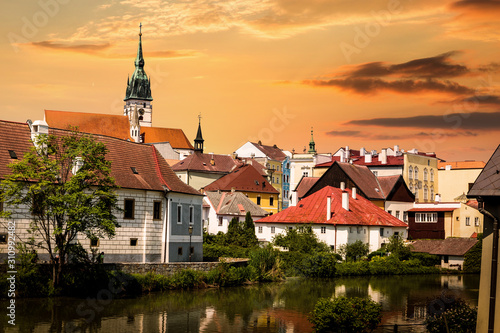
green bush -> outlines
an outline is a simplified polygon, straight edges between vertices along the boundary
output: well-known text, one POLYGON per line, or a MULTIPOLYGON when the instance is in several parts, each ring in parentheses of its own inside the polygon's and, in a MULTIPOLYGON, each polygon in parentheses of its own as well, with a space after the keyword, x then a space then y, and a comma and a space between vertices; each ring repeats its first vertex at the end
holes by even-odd
POLYGON ((346 262, 340 263, 336 265, 336 272, 338 276, 355 276, 368 275, 370 274, 370 270, 369 263, 366 261, 360 261, 356 262, 346 262))
POLYGON ((431 333, 444 333, 448 332, 459 333, 471 333, 476 332, 477 314, 477 308, 469 306, 465 301, 458 299, 448 304, 438 299, 431 303, 429 308, 431 313, 427 318, 425 322, 427 331, 431 333), (436 306, 432 306, 437 304, 437 308, 442 311, 435 311, 436 306))
POLYGON ((330 253, 315 253, 317 254, 308 255, 303 258, 301 267, 299 267, 302 276, 309 277, 330 278, 335 276, 336 270, 336 263, 341 260, 340 256, 338 254, 330 253))
POLYGON ((345 258, 346 261, 357 261, 368 255, 369 251, 369 247, 368 243, 365 243, 359 240, 351 244, 345 244, 339 247, 338 251, 340 255, 345 258))
POLYGON ((310 315, 309 321, 313 324, 315 332, 331 332, 356 333, 371 332, 381 322, 382 316, 382 306, 370 299, 338 297, 332 300, 324 298, 319 299, 310 315))
POLYGON ((468 273, 480 273, 481 269, 482 242, 482 234, 478 234, 478 242, 465 254, 464 259, 464 271, 468 273))
POLYGON ((211 257, 218 258, 222 257, 235 258, 248 258, 250 253, 253 249, 247 248, 243 248, 238 246, 232 245, 208 244, 204 243, 203 246, 203 255, 206 257, 211 257))
POLYGON ((415 252, 411 254, 410 258, 413 259, 419 260, 422 265, 432 267, 441 264, 441 260, 439 256, 426 253, 421 253, 415 252))
POLYGON ((249 266, 253 269, 256 279, 260 281, 276 281, 282 278, 283 273, 281 267, 279 253, 270 246, 264 248, 260 248, 255 250, 250 253, 250 259, 249 266))

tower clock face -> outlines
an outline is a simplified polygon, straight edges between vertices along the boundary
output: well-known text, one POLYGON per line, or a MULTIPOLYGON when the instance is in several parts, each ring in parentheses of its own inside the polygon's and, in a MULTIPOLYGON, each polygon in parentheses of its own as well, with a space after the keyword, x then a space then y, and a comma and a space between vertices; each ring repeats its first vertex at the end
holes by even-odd
POLYGON ((143 108, 139 109, 138 111, 140 115, 144 115, 145 112, 143 108))

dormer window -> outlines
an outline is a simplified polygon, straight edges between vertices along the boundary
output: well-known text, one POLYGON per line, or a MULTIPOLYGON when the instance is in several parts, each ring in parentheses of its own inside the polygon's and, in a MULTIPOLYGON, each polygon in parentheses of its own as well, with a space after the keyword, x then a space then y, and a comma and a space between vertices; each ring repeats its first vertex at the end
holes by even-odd
POLYGON ((9 154, 11 159, 16 159, 18 158, 16 152, 13 150, 8 150, 9 154))
POLYGON ((135 167, 131 167, 132 172, 135 174, 139 174, 139 173, 135 167))

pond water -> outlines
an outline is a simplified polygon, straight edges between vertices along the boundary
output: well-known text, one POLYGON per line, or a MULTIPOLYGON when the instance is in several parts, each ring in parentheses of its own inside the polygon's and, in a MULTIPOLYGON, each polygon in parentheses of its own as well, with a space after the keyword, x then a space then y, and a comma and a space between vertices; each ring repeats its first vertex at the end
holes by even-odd
MULTIPOLYGON (((452 275, 421 275, 414 276, 355 277, 325 280, 290 278, 284 282, 237 287, 156 293, 133 299, 111 299, 103 297, 99 300, 66 298, 48 299, 18 299, 16 303, 16 326, 8 325, 6 315, 0 316, 0 332, 171 332, 222 332, 303 333, 312 332, 312 327, 306 318, 319 298, 340 296, 355 297, 369 297, 383 305, 383 322, 376 332, 393 332, 394 323, 399 325, 399 332, 424 332, 422 324, 428 311, 439 311, 441 303, 460 297, 473 305, 477 305, 479 282, 479 275, 456 276, 452 275)), ((5 310, 9 303, 2 299, 0 307, 5 310)))

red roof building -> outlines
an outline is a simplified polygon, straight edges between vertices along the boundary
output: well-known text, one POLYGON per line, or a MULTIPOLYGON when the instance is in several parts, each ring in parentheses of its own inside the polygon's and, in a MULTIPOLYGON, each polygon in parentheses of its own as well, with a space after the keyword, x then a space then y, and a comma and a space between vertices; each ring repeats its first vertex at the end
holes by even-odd
POLYGON ((369 243, 371 252, 380 248, 381 244, 388 241, 388 237, 397 234, 406 238, 407 224, 377 207, 373 203, 348 189, 344 190, 330 186, 326 186, 301 200, 297 206, 290 207, 277 214, 266 217, 255 222, 258 229, 257 236, 270 242, 276 233, 283 232, 288 228, 303 224, 311 224, 318 237, 334 248, 344 244, 349 244, 358 240, 369 243))

